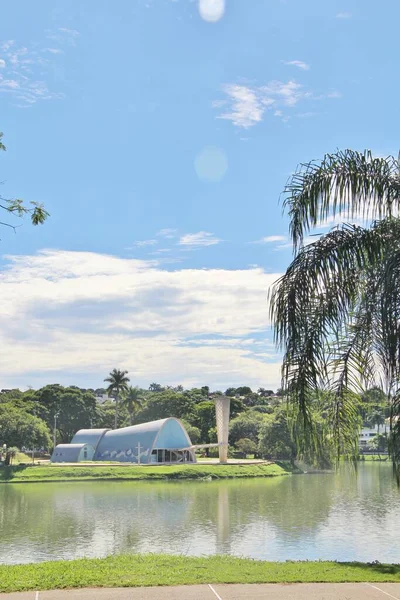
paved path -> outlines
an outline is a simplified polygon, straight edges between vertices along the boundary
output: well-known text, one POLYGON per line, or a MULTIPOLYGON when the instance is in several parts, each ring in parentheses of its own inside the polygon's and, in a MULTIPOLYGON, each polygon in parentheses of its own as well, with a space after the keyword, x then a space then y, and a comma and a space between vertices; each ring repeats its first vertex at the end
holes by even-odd
POLYGON ((262 600, 391 600, 400 600, 400 584, 390 583, 374 584, 360 583, 356 584, 346 583, 342 584, 281 584, 223 585, 219 584, 191 586, 139 588, 107 588, 62 590, 0 594, 0 600, 262 600))

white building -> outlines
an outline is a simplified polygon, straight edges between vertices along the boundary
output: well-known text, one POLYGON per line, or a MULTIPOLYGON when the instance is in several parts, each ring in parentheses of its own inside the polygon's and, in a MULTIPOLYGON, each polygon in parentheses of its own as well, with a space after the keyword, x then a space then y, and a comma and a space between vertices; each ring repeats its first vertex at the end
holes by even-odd
POLYGON ((378 430, 378 426, 376 424, 374 427, 362 428, 359 434, 359 445, 360 449, 367 449, 372 439, 378 434, 389 434, 390 426, 388 420, 386 420, 384 425, 380 425, 378 430))

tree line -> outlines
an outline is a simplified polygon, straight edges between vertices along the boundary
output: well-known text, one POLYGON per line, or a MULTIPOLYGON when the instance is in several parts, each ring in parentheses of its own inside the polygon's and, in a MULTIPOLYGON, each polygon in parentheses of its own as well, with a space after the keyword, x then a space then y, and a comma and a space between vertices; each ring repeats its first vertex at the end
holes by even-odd
MULTIPOLYGON (((299 454, 292 428, 293 421, 285 398, 280 390, 260 388, 256 391, 247 386, 211 391, 208 386, 186 389, 182 385, 166 386, 152 382, 148 389, 132 386, 127 372, 114 369, 105 380, 107 387, 85 389, 75 386, 65 387, 59 384, 51 384, 36 390, 22 391, 18 389, 0 391, 0 444, 19 448, 52 449, 54 443, 68 443, 78 430, 84 428, 112 428, 132 425, 169 417, 176 417, 183 421, 193 444, 205 444, 217 442, 214 399, 218 395, 227 395, 231 398, 230 451, 260 457, 294 461, 299 454)), ((358 417, 360 425, 383 425, 390 411, 386 396, 377 388, 372 388, 359 397, 358 417)), ((331 398, 325 391, 315 396, 312 410, 320 437, 322 450, 318 459, 319 466, 329 466, 334 449, 326 430, 326 419, 331 398)), ((311 456, 304 456, 311 462, 316 459, 311 456)))

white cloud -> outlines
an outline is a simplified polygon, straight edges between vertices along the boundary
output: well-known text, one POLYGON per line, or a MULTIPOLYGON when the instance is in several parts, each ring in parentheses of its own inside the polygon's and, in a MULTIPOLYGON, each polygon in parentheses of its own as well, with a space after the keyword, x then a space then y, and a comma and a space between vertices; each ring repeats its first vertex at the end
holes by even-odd
POLYGON ((151 239, 147 240, 135 241, 134 246, 140 247, 153 246, 157 244, 158 242, 158 241, 154 239, 151 239))
POLYGON ((340 12, 336 14, 336 18, 341 19, 350 19, 352 16, 352 14, 348 12, 340 12))
POLYGON ((177 229, 169 228, 164 228, 157 232, 157 236, 163 237, 167 239, 172 239, 177 237, 177 229))
POLYGON ((62 54, 63 52, 64 51, 58 48, 45 48, 44 47, 43 52, 47 52, 53 54, 62 54))
POLYGON ((261 244, 280 242, 287 240, 286 236, 278 235, 273 235, 265 237, 264 237, 252 243, 261 244))
POLYGON ((14 45, 15 41, 13 40, 9 40, 2 42, 0 45, 1 50, 3 51, 7 51, 14 45))
MULTIPOLYGON (((230 111, 224 112, 217 117, 221 119, 231 120, 236 125, 240 127, 247 128, 261 121, 265 108, 263 105, 256 92, 250 88, 242 85, 234 85, 230 84, 223 87, 225 92, 230 98, 232 102, 230 111)), ((214 108, 218 105, 214 103, 214 108)))
MULTIPOLYGON (((4 73, 4 77, 0 76, 0 93, 7 93, 17 107, 26 108, 32 106, 38 101, 64 98, 64 93, 52 90, 54 71, 51 67, 55 56, 65 52, 55 44, 52 48, 37 41, 28 47, 19 45, 13 40, 9 40, 0 44, 0 48, 3 56, 0 60, 0 67, 4 73)), ((60 44, 69 43, 70 46, 74 46, 78 32, 61 28, 53 35, 46 35, 60 44), (72 39, 73 43, 67 41, 72 39)))
POLYGON ((294 66, 302 70, 310 70, 310 65, 302 61, 298 60, 294 60, 290 61, 284 61, 284 64, 290 66, 294 66))
POLYGON ((37 255, 8 257, 8 266, 1 272, 0 291, 2 299, 0 359, 2 363, 2 387, 40 385, 51 382, 99 385, 107 372, 116 365, 128 369, 133 382, 143 386, 154 380, 164 383, 177 382, 187 385, 206 383, 217 389, 241 384, 280 386, 280 361, 267 337, 270 333, 266 299, 269 287, 280 274, 267 274, 261 269, 228 270, 220 269, 186 269, 167 271, 149 261, 126 259, 86 252, 42 251, 37 255))
POLYGON ((184 235, 180 237, 179 241, 179 245, 193 248, 200 247, 215 245, 222 241, 211 233, 202 231, 195 233, 189 233, 184 235))
POLYGON ((18 89, 20 87, 18 82, 15 80, 0 80, 0 89, 1 87, 6 88, 8 88, 12 90, 18 89))
POLYGON ((225 94, 225 99, 219 99, 213 102, 213 107, 221 112, 216 118, 229 120, 238 127, 249 128, 262 121, 267 110, 272 109, 274 116, 281 118, 284 122, 288 120, 287 111, 293 108, 301 101, 315 101, 330 98, 337 98, 341 96, 337 91, 332 91, 326 94, 317 94, 305 89, 303 85, 292 80, 285 82, 274 80, 262 86, 253 86, 238 84, 225 84, 222 89, 225 94))
POLYGON ((79 37, 80 33, 76 30, 63 27, 57 29, 59 30, 59 31, 68 35, 69 36, 73 37, 71 38, 75 38, 79 37))

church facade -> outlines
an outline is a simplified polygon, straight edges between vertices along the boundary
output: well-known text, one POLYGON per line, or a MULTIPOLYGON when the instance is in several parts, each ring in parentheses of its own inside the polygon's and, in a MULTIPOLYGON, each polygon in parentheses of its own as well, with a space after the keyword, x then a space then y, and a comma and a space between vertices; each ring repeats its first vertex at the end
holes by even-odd
POLYGON ((106 461, 123 462, 139 464, 188 463, 196 462, 195 452, 190 439, 181 421, 173 417, 114 430, 104 429, 83 429, 78 431, 69 444, 56 445, 50 461, 56 463, 90 461, 106 461))

